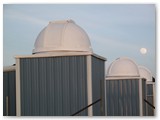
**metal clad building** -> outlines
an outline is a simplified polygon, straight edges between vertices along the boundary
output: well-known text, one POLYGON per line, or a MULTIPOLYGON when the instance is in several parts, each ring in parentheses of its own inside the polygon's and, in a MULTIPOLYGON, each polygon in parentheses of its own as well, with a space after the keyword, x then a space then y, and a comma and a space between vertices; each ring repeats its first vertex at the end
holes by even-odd
MULTIPOLYGON (((154 93, 155 89, 154 87, 154 83, 150 84, 147 84, 147 101, 151 103, 153 105, 155 105, 154 99, 155 99, 154 93)), ((147 109, 146 107, 147 112, 146 110, 148 116, 154 116, 155 112, 154 114, 155 111, 151 106, 147 104, 147 109)))
POLYGON ((11 66, 9 67, 5 67, 3 71, 3 116, 15 116, 16 114, 16 100, 15 81, 16 80, 15 75, 15 66, 11 66))
POLYGON ((106 100, 107 108, 107 116, 138 116, 139 114, 139 87, 138 89, 139 81, 136 79, 123 79, 121 80, 106 80, 106 96, 107 102, 106 100))
POLYGON ((145 80, 140 78, 139 71, 137 66, 135 63, 135 62, 128 58, 123 57, 115 60, 109 67, 107 72, 107 76, 105 82, 105 89, 106 115, 109 116, 142 116, 146 115, 145 109, 146 105, 145 102, 142 100, 146 97, 146 93, 145 80))
MULTIPOLYGON (((90 55, 88 56, 84 55, 66 56, 61 56, 35 57, 34 55, 31 57, 21 57, 17 58, 17 68, 20 73, 16 77, 21 79, 17 79, 20 83, 20 90, 18 94, 20 93, 20 99, 19 97, 20 105, 17 101, 17 115, 26 116, 69 116, 75 113, 90 104, 96 100, 101 98, 101 92, 102 90, 100 86, 100 82, 104 80, 104 59, 98 58, 94 55, 90 55), (89 75, 91 79, 91 84, 89 84, 89 75), (95 72, 86 71, 89 69, 95 72), (101 73, 96 75, 95 73, 101 73), (88 100, 91 99, 91 101, 88 100)), ((89 115, 88 110, 91 115, 103 115, 102 110, 101 102, 97 103, 89 110, 89 108, 76 115, 86 116, 89 115)))
MULTIPOLYGON (((139 66, 140 76, 145 79, 146 79, 146 92, 147 96, 146 100, 151 104, 154 106, 155 106, 155 101, 154 103, 155 97, 155 82, 151 79, 153 79, 151 72, 145 67, 143 66, 139 66)), ((154 116, 155 112, 154 114, 155 111, 153 107, 152 107, 148 104, 146 104, 146 115, 150 116, 154 116)))
POLYGON ((106 59, 94 54, 92 50, 89 38, 85 31, 71 20, 67 20, 63 21, 52 21, 41 31, 36 40, 33 51, 33 55, 25 56, 16 56, 16 116, 63 116, 78 115, 83 116, 104 115, 104 111, 103 107, 104 101, 102 98, 103 90, 101 86, 102 82, 105 78, 104 73, 104 63, 106 59), (98 98, 100 101, 82 111, 81 110, 95 102, 98 98))
POLYGON ((93 98, 93 102, 99 99, 101 99, 101 102, 97 103, 94 105, 93 106, 93 114, 96 116, 105 115, 104 110, 105 112, 104 105, 105 107, 104 103, 105 105, 104 100, 104 76, 105 76, 104 73, 105 65, 104 61, 97 57, 92 56, 92 87, 93 95, 92 93, 93 98))
MULTIPOLYGON (((21 58, 20 61, 20 73, 21 105, 21 115, 31 115, 29 116, 36 115, 36 116, 43 115, 50 115, 54 116, 61 115, 71 115, 87 105, 87 88, 86 65, 86 61, 85 56, 69 56, 65 57, 58 57, 36 58, 21 58)), ((85 111, 80 114, 83 115, 87 115, 87 111, 85 111)))

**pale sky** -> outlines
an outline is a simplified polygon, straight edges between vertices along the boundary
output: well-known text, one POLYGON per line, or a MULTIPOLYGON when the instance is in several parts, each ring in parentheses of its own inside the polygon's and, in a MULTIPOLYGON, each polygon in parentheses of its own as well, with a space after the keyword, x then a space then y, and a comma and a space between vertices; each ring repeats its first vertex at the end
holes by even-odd
POLYGON ((148 68, 152 73, 154 77, 156 74, 156 47, 156 8, 154 4, 124 4, 126 5, 120 4, 83 4, 60 4, 62 5, 54 4, 26 4, 24 5, 20 4, 16 5, 8 4, 3 6, 4 14, 3 18, 4 22, 3 41, 3 66, 8 66, 15 63, 14 55, 28 55, 32 54, 32 50, 34 47, 34 43, 39 32, 47 25, 49 21, 69 19, 73 20, 86 31, 90 39, 94 53, 95 53, 104 57, 107 58, 106 67, 117 58, 122 57, 128 57, 134 60, 138 65, 142 65, 148 68), (143 55, 140 52, 140 48, 143 47, 147 49, 147 54, 143 55))

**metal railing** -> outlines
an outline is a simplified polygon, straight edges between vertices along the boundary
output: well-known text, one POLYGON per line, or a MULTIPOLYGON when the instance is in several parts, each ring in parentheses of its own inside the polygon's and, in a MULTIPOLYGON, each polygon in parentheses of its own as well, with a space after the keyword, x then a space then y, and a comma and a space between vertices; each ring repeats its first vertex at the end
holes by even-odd
POLYGON ((71 115, 72 116, 74 116, 85 110, 89 107, 101 101, 101 99, 99 99, 97 100, 91 104, 90 104, 87 106, 83 108, 71 115))
POLYGON ((154 109, 155 109, 155 106, 154 106, 149 102, 145 99, 143 100, 154 109))

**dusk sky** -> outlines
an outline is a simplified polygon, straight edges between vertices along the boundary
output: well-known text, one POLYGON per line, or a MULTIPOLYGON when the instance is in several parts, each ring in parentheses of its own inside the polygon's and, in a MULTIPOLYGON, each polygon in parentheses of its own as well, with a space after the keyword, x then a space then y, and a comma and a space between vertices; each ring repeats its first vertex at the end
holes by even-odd
POLYGON ((34 47, 34 43, 40 31, 47 25, 49 21, 59 20, 70 19, 74 20, 76 24, 80 26, 85 30, 89 37, 91 42, 93 51, 97 54, 107 58, 106 67, 114 60, 120 57, 128 57, 134 60, 138 65, 142 65, 147 67, 152 72, 154 77, 156 74, 156 25, 156 8, 154 4, 116 4, 67 4, 60 4, 62 5, 54 4, 26 4, 24 5, 20 4, 18 5, 8 4, 3 6, 4 14, 3 18, 4 22, 3 41, 3 66, 8 66, 14 64, 15 62, 14 56, 19 55, 31 55, 34 47), (147 49, 147 53, 142 55, 139 49, 143 47, 147 49))

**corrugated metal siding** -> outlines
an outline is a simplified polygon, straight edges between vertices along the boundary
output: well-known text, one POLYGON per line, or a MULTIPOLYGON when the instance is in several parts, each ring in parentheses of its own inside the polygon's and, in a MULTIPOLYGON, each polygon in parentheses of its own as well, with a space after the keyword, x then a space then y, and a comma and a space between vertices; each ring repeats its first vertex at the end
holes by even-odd
POLYGON ((143 100, 147 98, 146 95, 146 80, 142 80, 142 95, 143 99, 142 97, 143 103, 143 115, 146 116, 146 105, 147 105, 145 101, 143 100))
POLYGON ((106 80, 106 105, 107 111, 106 109, 107 115, 108 116, 138 116, 139 114, 139 84, 138 80, 134 80, 135 79, 131 80, 106 80))
MULTIPOLYGON (((153 98, 153 85, 151 84, 147 84, 147 101, 153 105, 154 105, 153 98)), ((151 106, 147 104, 146 106, 147 108, 146 107, 147 111, 147 115, 150 116, 154 116, 154 110, 151 106)))
MULTIPOLYGON (((20 67, 21 89, 21 115, 26 116, 37 116, 41 115, 42 116, 69 116, 78 111, 84 107, 87 106, 87 96, 86 63, 86 57, 84 56, 70 56, 66 57, 61 57, 39 58, 26 58, 20 59, 20 67)), ((77 115, 87 115, 87 109, 79 114, 77 115)))
POLYGON ((104 60, 102 60, 96 57, 92 56, 92 97, 93 95, 92 101, 94 102, 99 99, 103 99, 101 101, 93 105, 93 115, 96 116, 104 115, 104 88, 102 88, 104 84, 104 79, 105 79, 104 75, 105 71, 104 68, 105 70, 104 60), (103 109, 102 107, 103 105, 103 109))
POLYGON ((147 84, 147 95, 153 95, 153 85, 151 84, 147 84))
POLYGON ((7 72, 4 72, 3 75, 3 116, 7 116, 8 113, 8 115, 9 116, 16 116, 16 96, 15 81, 15 71, 11 71, 7 72), (8 102, 7 104, 6 100, 8 96, 8 102), (8 103, 8 108, 7 107, 6 109, 7 105, 8 103), (8 111, 7 113, 7 108, 8 110, 8 111))

